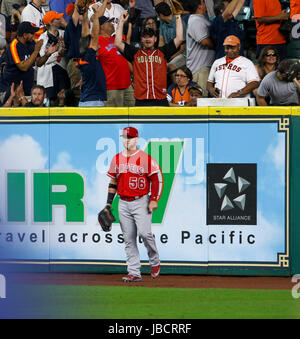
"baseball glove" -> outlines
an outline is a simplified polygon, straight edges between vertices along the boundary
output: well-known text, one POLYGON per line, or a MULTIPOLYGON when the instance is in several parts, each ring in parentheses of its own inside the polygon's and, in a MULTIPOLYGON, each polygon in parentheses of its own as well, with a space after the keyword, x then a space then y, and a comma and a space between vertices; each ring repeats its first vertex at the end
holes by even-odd
POLYGON ((174 15, 179 15, 183 13, 184 11, 184 9, 182 5, 179 1, 175 0, 169 0, 170 2, 171 8, 174 15))
POLYGON ((78 12, 80 15, 84 15, 87 12, 90 5, 93 1, 91 0, 78 0, 76 3, 78 12))
POLYGON ((295 78, 300 80, 300 64, 299 62, 295 62, 290 68, 287 73, 287 80, 288 82, 292 82, 295 78))
POLYGON ((108 232, 111 231, 112 225, 112 223, 116 220, 111 211, 111 207, 107 206, 105 208, 98 213, 98 221, 104 232, 108 232))

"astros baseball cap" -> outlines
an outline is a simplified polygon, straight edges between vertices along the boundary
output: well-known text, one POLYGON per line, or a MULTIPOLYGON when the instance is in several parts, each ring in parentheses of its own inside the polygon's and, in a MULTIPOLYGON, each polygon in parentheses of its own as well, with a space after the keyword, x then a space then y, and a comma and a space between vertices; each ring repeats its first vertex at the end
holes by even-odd
POLYGON ((233 35, 229 35, 231 36, 227 36, 224 41, 223 45, 226 46, 226 45, 231 46, 235 46, 240 45, 240 39, 237 37, 233 35))
POLYGON ((99 24, 102 25, 107 22, 111 22, 114 21, 114 18, 109 18, 105 16, 101 16, 99 19, 99 24))
POLYGON ((23 22, 19 24, 17 31, 17 35, 20 36, 21 36, 26 33, 35 34, 38 30, 39 32, 39 28, 34 25, 30 22, 26 21, 23 21, 23 22))
POLYGON ((54 11, 49 11, 44 15, 43 20, 44 24, 47 25, 51 22, 56 19, 59 19, 63 17, 64 15, 64 13, 58 13, 54 11))
POLYGON ((122 136, 126 136, 132 138, 138 137, 138 130, 136 128, 132 127, 125 127, 123 130, 121 137, 122 136))

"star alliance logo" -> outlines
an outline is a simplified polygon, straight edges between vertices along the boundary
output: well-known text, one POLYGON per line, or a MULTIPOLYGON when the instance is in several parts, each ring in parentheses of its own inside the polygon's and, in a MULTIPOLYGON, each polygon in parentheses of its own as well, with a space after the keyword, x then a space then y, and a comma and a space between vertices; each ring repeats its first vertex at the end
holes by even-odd
MULTIPOLYGON (((233 167, 224 175, 223 180, 228 183, 215 183, 214 185, 217 193, 220 199, 224 199, 222 201, 221 211, 227 211, 232 209, 235 208, 233 204, 226 194, 226 189, 228 186, 228 184, 237 184, 238 186, 238 191, 240 194, 244 191, 250 186, 250 182, 249 182, 245 179, 239 176, 237 181, 233 167)), ((246 199, 246 194, 242 194, 235 198, 233 201, 237 207, 244 211, 245 207, 246 199)))
POLYGON ((207 224, 256 225, 256 183, 257 179, 256 174, 257 168, 256 164, 207 164, 207 224))

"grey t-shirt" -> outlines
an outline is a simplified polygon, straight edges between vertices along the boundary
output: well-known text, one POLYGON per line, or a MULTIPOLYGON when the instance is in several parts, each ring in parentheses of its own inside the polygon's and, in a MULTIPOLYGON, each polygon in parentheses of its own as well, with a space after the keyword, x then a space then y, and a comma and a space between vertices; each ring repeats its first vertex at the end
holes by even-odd
POLYGON ((294 82, 287 82, 279 80, 276 75, 276 71, 273 71, 265 76, 261 82, 258 91, 258 95, 262 97, 269 95, 271 99, 270 104, 277 106, 288 106, 294 104, 299 104, 299 90, 297 86, 294 82))
POLYGON ((193 73, 197 72, 200 68, 205 66, 210 67, 214 61, 215 54, 215 50, 209 48, 201 44, 201 41, 209 37, 209 29, 211 24, 209 20, 203 15, 195 14, 190 16, 187 27, 186 39, 187 45, 186 49, 187 51, 187 66, 193 73))
POLYGON ((150 0, 136 0, 136 4, 135 8, 139 9, 142 11, 141 16, 141 18, 155 17, 156 15, 156 13, 153 7, 152 1, 150 0))

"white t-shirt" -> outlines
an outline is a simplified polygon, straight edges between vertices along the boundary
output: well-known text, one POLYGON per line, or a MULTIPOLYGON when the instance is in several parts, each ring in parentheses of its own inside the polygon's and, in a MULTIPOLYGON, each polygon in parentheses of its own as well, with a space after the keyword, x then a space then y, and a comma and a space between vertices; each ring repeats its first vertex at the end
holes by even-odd
POLYGON ((30 22, 35 25, 35 26, 40 28, 41 27, 45 26, 43 20, 43 18, 46 12, 42 6, 41 11, 31 3, 27 5, 22 12, 21 17, 21 22, 26 21, 30 22))
MULTIPOLYGON (((111 8, 108 10, 106 7, 104 14, 104 16, 108 17, 109 19, 114 18, 113 24, 116 32, 120 19, 121 15, 124 11, 124 9, 121 5, 117 4, 111 3, 111 8)), ((97 5, 100 7, 101 7, 102 3, 101 1, 96 2, 96 3, 89 6, 88 15, 89 19, 91 18, 94 13, 92 6, 97 5)))
MULTIPOLYGON (((220 89, 220 98, 227 98, 230 94, 238 91, 245 87, 248 83, 255 81, 260 81, 259 76, 255 67, 252 61, 242 56, 239 56, 232 61, 226 64, 226 57, 215 60, 211 68, 210 73, 208 79, 209 82, 215 83, 215 88, 220 89)), ((249 94, 244 97, 250 97, 250 94, 249 94)))

